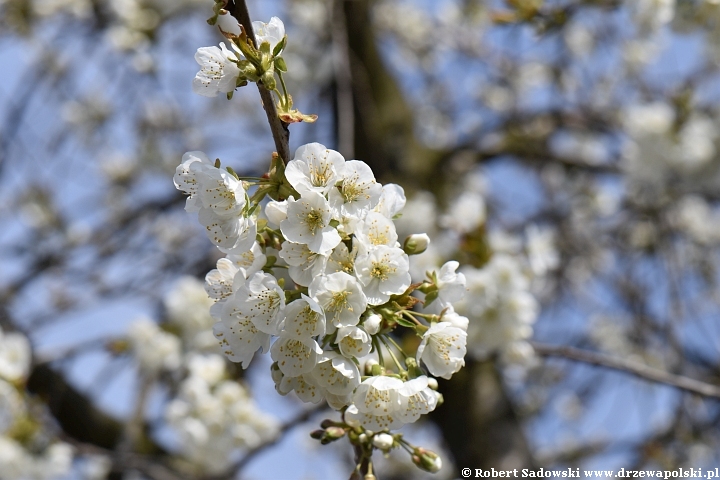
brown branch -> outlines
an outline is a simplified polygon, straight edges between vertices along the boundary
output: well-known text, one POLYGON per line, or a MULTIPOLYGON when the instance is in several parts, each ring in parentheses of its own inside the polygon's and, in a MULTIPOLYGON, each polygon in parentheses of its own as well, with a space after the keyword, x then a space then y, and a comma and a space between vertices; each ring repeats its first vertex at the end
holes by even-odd
MULTIPOLYGON (((272 93, 260 84, 257 84, 264 110, 265 110, 275 144, 276 151, 285 162, 290 160, 288 124, 280 120, 272 93)), ((257 47, 257 43, 251 20, 245 0, 230 0, 226 7, 230 14, 234 16, 243 27, 248 37, 252 39, 257 47)))
POLYGON ((347 158, 354 158, 354 130, 355 126, 353 93, 352 88, 352 76, 350 62, 350 54, 348 46, 348 35, 344 7, 342 2, 334 2, 332 8, 331 32, 333 51, 333 66, 335 74, 336 94, 336 121, 338 150, 347 158))
POLYGON ((708 397, 720 399, 720 387, 690 378, 665 372, 636 362, 599 353, 567 346, 555 346, 535 342, 531 342, 535 350, 539 355, 560 357, 607 368, 630 374, 642 379, 671 386, 688 392, 708 397))

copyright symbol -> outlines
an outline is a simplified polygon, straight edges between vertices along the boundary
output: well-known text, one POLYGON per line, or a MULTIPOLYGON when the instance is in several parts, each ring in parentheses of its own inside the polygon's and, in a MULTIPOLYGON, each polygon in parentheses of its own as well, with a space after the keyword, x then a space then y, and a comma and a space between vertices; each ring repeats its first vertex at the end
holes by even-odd
POLYGON ((461 472, 462 476, 467 478, 471 476, 472 470, 469 468, 463 468, 461 472))

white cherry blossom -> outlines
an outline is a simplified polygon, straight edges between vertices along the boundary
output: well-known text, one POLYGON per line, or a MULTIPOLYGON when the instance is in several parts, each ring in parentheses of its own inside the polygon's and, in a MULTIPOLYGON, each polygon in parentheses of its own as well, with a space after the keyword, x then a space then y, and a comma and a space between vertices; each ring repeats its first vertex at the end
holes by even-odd
MULTIPOLYGON (((246 278, 252 275, 263 268, 267 260, 266 256, 257 242, 254 240, 252 246, 248 249, 244 251, 235 253, 231 253, 227 255, 227 259, 233 263, 236 267, 244 269, 246 278)), ((251 228, 247 231, 249 235, 256 231, 251 228)), ((256 238, 253 234, 253 240, 256 238)))
POLYGON ((428 387, 428 377, 424 376, 420 376, 404 383, 399 390, 400 404, 397 415, 403 423, 413 423, 422 415, 432 412, 436 408, 439 396, 439 394, 428 387))
POLYGON ((283 234, 287 240, 296 243, 306 244, 312 252, 325 255, 341 242, 341 238, 336 229, 330 225, 331 213, 327 200, 319 193, 312 191, 307 191, 300 200, 288 200, 288 218, 281 222, 280 227, 283 234))
POLYGON ((14 332, 4 333, 0 329, 0 378, 13 382, 27 378, 31 364, 31 346, 26 336, 21 333, 14 332))
POLYGON ((293 378, 304 373, 310 373, 317 363, 318 357, 323 352, 316 341, 311 338, 300 338, 284 337, 280 336, 273 344, 271 348, 271 358, 277 362, 279 368, 283 374, 293 378))
POLYGON ((241 363, 242 368, 247 368, 256 351, 261 348, 265 352, 269 351, 270 341, 270 335, 259 330, 250 318, 244 315, 239 307, 243 307, 230 299, 226 304, 220 321, 213 326, 213 333, 220 343, 221 350, 231 361, 241 363))
POLYGON ((242 183, 227 171, 212 167, 214 168, 205 168, 197 175, 198 187, 198 195, 204 207, 212 210, 214 214, 223 217, 236 217, 240 215, 246 203, 246 193, 242 183))
POLYGON ((309 295, 318 302, 325 312, 328 322, 336 326, 354 325, 358 323, 360 316, 365 310, 367 306, 367 299, 357 279, 343 272, 339 272, 317 278, 309 285, 309 295))
POLYGON ((284 319, 285 297, 283 289, 277 284, 277 280, 273 275, 260 271, 249 277, 246 283, 234 296, 229 302, 233 304, 233 309, 240 315, 251 320, 257 329, 265 333, 277 335, 279 333, 281 324, 284 319))
POLYGON ((311 375, 317 385, 331 394, 339 396, 346 396, 352 393, 360 383, 360 373, 357 366, 353 361, 342 356, 331 350, 322 353, 311 375))
POLYGON ((253 216, 247 218, 243 217, 238 218, 239 227, 237 236, 235 238, 235 243, 229 247, 222 245, 218 245, 219 250, 227 255, 232 259, 249 251, 256 240, 257 232, 257 218, 253 216))
POLYGON ((306 403, 318 403, 323 400, 323 396, 319 387, 314 382, 311 375, 307 374, 303 374, 298 376, 283 375, 281 371, 281 376, 275 376, 274 379, 280 378, 276 382, 276 390, 282 395, 286 395, 293 390, 300 400, 306 403))
POLYGON ((464 274, 455 272, 459 265, 458 261, 449 261, 442 266, 437 276, 438 297, 443 306, 447 306, 462 299, 466 291, 466 280, 464 274))
POLYGON ((392 294, 402 294, 409 286, 411 282, 409 271, 409 263, 408 256, 399 248, 393 248, 383 245, 371 249, 368 253, 358 255, 355 266, 358 278, 363 285, 363 290, 367 297, 369 305, 377 305, 387 302, 392 294))
POLYGON ((353 402, 360 412, 376 415, 382 415, 395 414, 401 405, 401 401, 399 391, 403 386, 403 382, 398 378, 386 376, 373 376, 363 381, 355 390, 353 397, 353 402))
POLYGON ((291 338, 302 339, 324 335, 326 329, 324 312, 320 306, 311 298, 303 294, 300 299, 294 301, 286 305, 285 310, 285 320, 281 334, 282 336, 291 338))
POLYGON ((318 143, 312 143, 301 146, 296 150, 294 159, 287 163, 285 174, 288 181, 303 197, 307 191, 313 191, 326 196, 339 179, 338 173, 346 161, 341 154, 318 143))
POLYGON ((181 340, 176 336, 161 330, 155 322, 149 318, 140 317, 131 324, 128 332, 128 336, 134 355, 143 371, 153 373, 157 373, 163 370, 171 371, 181 367, 181 340))
POLYGON ((309 248, 306 244, 302 244, 289 242, 284 242, 278 256, 283 259, 288 265, 288 273, 293 281, 297 284, 303 286, 307 286, 317 277, 325 272, 327 260, 327 256, 313 252, 309 248))
POLYGON ((462 329, 455 327, 449 322, 441 322, 431 326, 425 333, 417 350, 417 361, 425 364, 432 375, 447 379, 451 378, 452 374, 460 370, 465 363, 464 359, 466 352, 467 333, 462 329))
POLYGON ((369 333, 362 328, 354 326, 344 326, 337 329, 337 343, 341 352, 345 357, 352 358, 360 358, 369 354, 372 348, 372 343, 369 333))
MULTIPOLYGON (((216 268, 207 273, 205 280, 205 289, 208 295, 212 298, 219 301, 225 300, 233 294, 236 289, 234 287, 235 278, 240 269, 232 261, 227 258, 222 258, 217 261, 216 268)), ((241 274, 243 285, 245 281, 245 275, 241 274)))
POLYGON ((193 90, 197 94, 208 97, 213 97, 218 95, 218 93, 227 93, 233 91, 236 87, 237 78, 240 74, 240 70, 235 62, 238 58, 236 54, 228 50, 224 43, 220 42, 220 48, 212 46, 199 48, 195 55, 195 60, 201 67, 192 82, 193 90))
POLYGON ((369 431, 374 432, 385 430, 390 430, 399 428, 404 425, 399 416, 398 411, 399 407, 391 412, 386 414, 376 414, 360 411, 356 405, 351 404, 345 412, 345 419, 348 425, 355 427, 361 426, 369 431))
POLYGON ((273 16, 270 21, 266 23, 259 21, 253 21, 252 24, 258 44, 258 48, 263 42, 268 42, 270 45, 270 51, 272 52, 277 44, 282 40, 285 35, 285 30, 284 23, 277 17, 273 16))
POLYGON ((330 190, 328 198, 336 216, 358 216, 362 210, 368 210, 376 207, 382 192, 382 186, 376 182, 373 172, 366 163, 358 160, 350 160, 345 163, 340 170, 341 181, 338 187, 330 190))
POLYGON ((325 270, 325 274, 329 274, 339 272, 344 272, 350 275, 355 275, 355 260, 358 250, 354 249, 350 251, 345 243, 340 242, 333 250, 327 259, 325 270))
POLYGON ((379 213, 390 219, 391 219, 403 209, 406 203, 406 199, 403 188, 396 184, 385 184, 382 188, 382 190, 378 204, 375 206, 374 211, 379 213))
POLYGON ((278 227, 279 227, 281 222, 287 218, 287 214, 288 200, 282 201, 271 201, 266 204, 265 209, 265 214, 269 222, 270 223, 278 227))
POLYGON ((184 154, 182 158, 182 163, 177 167, 173 180, 176 188, 187 194, 185 211, 192 213, 198 212, 202 205, 198 195, 199 182, 198 177, 204 169, 215 168, 213 164, 204 152, 198 151, 191 151, 184 154))
POLYGON ((381 327, 383 319, 380 315, 376 314, 372 314, 364 320, 363 325, 364 329, 366 330, 368 334, 373 335, 377 334, 381 327))
POLYGON ((234 249, 239 250, 239 243, 244 238, 243 245, 248 244, 246 248, 250 246, 254 240, 254 237, 248 239, 247 232, 251 232, 255 224, 252 220, 240 216, 228 217, 222 217, 217 215, 212 209, 203 207, 198 214, 198 221, 205 227, 208 238, 217 246, 230 250, 234 249))
POLYGON ((452 305, 448 305, 450 306, 444 308, 440 320, 442 322, 447 322, 451 324, 451 326, 458 328, 464 331, 467 331, 469 324, 469 320, 468 318, 457 313, 452 305))
POLYGON ((379 213, 373 212, 369 212, 362 222, 359 228, 359 232, 357 237, 361 244, 367 246, 375 246, 384 245, 390 247, 396 247, 398 236, 394 224, 391 219, 379 213))

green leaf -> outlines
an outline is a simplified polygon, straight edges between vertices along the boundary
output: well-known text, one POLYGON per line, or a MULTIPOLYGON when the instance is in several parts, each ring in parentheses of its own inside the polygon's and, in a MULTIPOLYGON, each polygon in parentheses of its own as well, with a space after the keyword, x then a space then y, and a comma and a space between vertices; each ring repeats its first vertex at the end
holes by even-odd
POLYGON ((286 72, 288 71, 286 63, 283 57, 277 57, 274 59, 275 67, 276 69, 282 72, 286 72))
POLYGON ((278 56, 280 53, 285 47, 287 43, 287 35, 285 35, 281 41, 277 44, 273 50, 273 56, 278 56))
POLYGON ((416 324, 402 317, 397 317, 393 319, 400 325, 409 328, 415 328, 416 324))

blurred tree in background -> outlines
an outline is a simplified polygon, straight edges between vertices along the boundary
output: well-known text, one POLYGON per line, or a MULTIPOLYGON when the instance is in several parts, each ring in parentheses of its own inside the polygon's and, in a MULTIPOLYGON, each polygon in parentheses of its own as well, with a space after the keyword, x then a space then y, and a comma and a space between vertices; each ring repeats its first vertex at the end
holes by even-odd
MULTIPOLYGON (((254 20, 282 17, 288 30, 287 79, 299 108, 319 114, 317 123, 291 126, 290 149, 315 140, 370 165, 380 181, 402 184, 409 200, 398 223, 399 236, 428 231, 434 243, 410 265, 415 278, 453 258, 461 262, 469 291, 458 311, 470 319, 466 368, 439 386, 446 402, 407 433, 447 454, 438 478, 457 478, 461 468, 598 468, 665 469, 719 466, 720 296, 717 267, 720 238, 720 3, 714 0, 546 1, 277 0, 247 2, 254 20)), ((256 91, 239 89, 232 100, 194 96, 189 84, 198 68, 192 57, 197 48, 224 40, 203 22, 213 12, 211 0, 0 0, 0 327, 0 478, 332 478, 346 476, 353 462, 346 445, 319 447, 306 441, 307 433, 332 411, 305 407, 291 395, 280 399, 266 379, 270 361, 256 361, 247 372, 218 355, 202 279, 220 257, 190 216, 170 179, 185 150, 202 150, 245 175, 263 174, 274 144, 256 91)), ((407 457, 395 452, 377 468, 378 479, 420 478, 407 457)))

